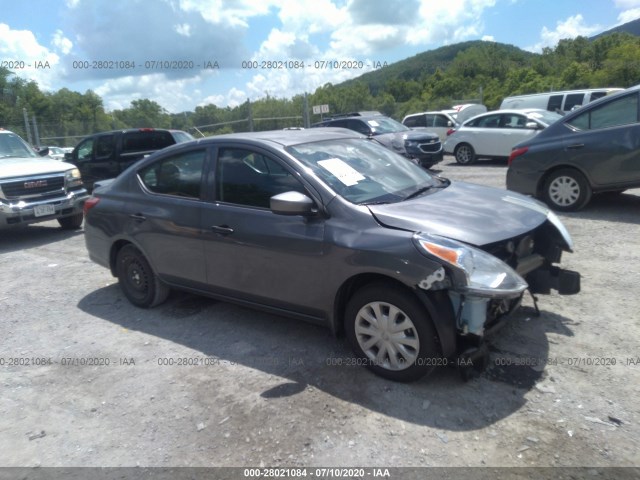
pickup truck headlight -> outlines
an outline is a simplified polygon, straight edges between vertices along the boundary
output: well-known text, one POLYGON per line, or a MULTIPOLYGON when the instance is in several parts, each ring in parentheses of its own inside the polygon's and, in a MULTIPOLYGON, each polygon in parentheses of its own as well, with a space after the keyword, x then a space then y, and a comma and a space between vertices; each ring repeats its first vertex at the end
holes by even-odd
POLYGON ((414 242, 420 251, 427 256, 453 268, 454 272, 452 276, 455 291, 478 296, 510 298, 519 296, 528 286, 525 280, 509 266, 497 258, 481 250, 448 238, 422 233, 418 233, 413 236, 414 242))
POLYGON ((82 185, 82 181, 80 171, 76 168, 65 171, 65 183, 67 188, 71 188, 82 185))

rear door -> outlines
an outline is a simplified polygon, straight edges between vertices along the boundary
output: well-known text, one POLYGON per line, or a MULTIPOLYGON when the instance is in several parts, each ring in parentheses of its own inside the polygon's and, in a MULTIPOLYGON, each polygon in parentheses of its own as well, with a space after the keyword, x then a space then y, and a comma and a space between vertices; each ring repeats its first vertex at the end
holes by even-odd
POLYGON ((592 183, 597 186, 618 185, 637 183, 640 179, 640 141, 639 104, 638 93, 635 92, 589 109, 565 122, 574 130, 567 135, 565 141, 565 149, 568 161, 586 172, 592 183))
POLYGON ((495 155, 508 157, 515 145, 534 136, 538 130, 531 128, 527 128, 527 124, 529 120, 526 115, 515 113, 507 113, 501 115, 500 131, 500 135, 496 135, 495 150, 495 155))
POLYGON ((131 197, 124 207, 128 218, 126 231, 142 249, 161 277, 167 281, 195 288, 206 288, 206 275, 202 235, 200 230, 203 205, 203 174, 208 155, 206 148, 198 147, 163 157, 138 172, 140 194, 131 197))
POLYGON ((218 149, 216 167, 207 187, 214 197, 205 206, 202 219, 207 276, 207 281, 214 292, 244 300, 314 315, 320 315, 321 306, 319 302, 326 273, 324 238, 325 220, 320 216, 309 217, 276 215, 269 208, 269 200, 271 196, 288 191, 298 191, 310 196, 307 189, 281 159, 271 153, 257 148, 228 144, 218 149))

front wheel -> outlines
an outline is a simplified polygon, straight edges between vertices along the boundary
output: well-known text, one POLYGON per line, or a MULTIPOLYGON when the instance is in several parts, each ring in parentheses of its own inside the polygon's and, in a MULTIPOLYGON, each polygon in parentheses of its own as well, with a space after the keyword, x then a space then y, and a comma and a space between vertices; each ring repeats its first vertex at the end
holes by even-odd
POLYGON ((476 155, 474 150, 472 146, 468 144, 464 143, 459 145, 455 148, 454 155, 457 162, 462 165, 470 165, 476 162, 476 155))
POLYGON ((60 218, 58 218, 58 222, 62 229, 67 230, 74 230, 80 228, 83 222, 83 213, 79 213, 77 214, 60 218))
POLYGON ((146 308, 154 307, 165 301, 169 293, 169 288, 161 282, 142 253, 137 248, 132 245, 125 245, 118 253, 116 261, 116 272, 120 286, 124 294, 131 303, 139 307, 146 308))
POLYGON ((591 189, 585 177, 577 170, 570 168, 564 168, 551 173, 547 178, 544 184, 543 191, 543 200, 553 209, 561 211, 576 211, 581 209, 590 201, 592 194, 591 189))
POLYGON ((428 313, 418 299, 401 288, 383 283, 369 285, 356 292, 347 305, 345 321, 346 335, 357 357, 371 370, 378 375, 391 380, 407 382, 417 380, 431 372, 441 358, 441 354, 436 332, 428 313))

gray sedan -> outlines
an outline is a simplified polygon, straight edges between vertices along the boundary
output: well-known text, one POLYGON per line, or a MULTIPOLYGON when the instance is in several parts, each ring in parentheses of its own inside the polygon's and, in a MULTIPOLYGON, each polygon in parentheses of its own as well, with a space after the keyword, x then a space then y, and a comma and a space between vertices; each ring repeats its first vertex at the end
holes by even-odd
POLYGON ((517 309, 525 291, 547 293, 553 288, 566 295, 579 292, 580 274, 557 268, 563 251, 572 251, 572 240, 559 219, 542 204, 517 194, 437 177, 364 136, 342 129, 319 129, 222 135, 169 147, 135 164, 112 182, 96 189, 85 205, 87 249, 92 260, 110 269, 118 279, 124 295, 138 307, 154 307, 165 300, 172 287, 325 325, 337 334, 344 331, 353 348, 358 363, 391 380, 414 381, 438 366, 457 362, 479 368, 486 359, 485 334, 517 309))

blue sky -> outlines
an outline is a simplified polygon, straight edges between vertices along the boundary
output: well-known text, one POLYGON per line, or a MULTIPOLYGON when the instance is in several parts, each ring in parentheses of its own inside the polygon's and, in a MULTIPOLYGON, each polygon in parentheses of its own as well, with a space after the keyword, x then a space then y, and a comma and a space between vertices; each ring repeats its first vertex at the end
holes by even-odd
POLYGON ((284 98, 306 91, 311 92, 327 82, 337 83, 359 75, 385 62, 390 63, 445 45, 470 40, 487 40, 511 44, 532 51, 555 45, 559 39, 592 35, 640 17, 640 0, 237 0, 0 0, 0 65, 8 67, 19 76, 37 81, 42 90, 53 91, 64 88, 81 92, 92 89, 102 97, 107 110, 127 108, 134 99, 151 98, 171 113, 192 110, 199 105, 235 106, 249 98, 256 99, 267 95, 284 98), (334 62, 355 68, 318 68, 334 62), (296 69, 296 60, 305 66, 296 69))

